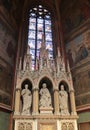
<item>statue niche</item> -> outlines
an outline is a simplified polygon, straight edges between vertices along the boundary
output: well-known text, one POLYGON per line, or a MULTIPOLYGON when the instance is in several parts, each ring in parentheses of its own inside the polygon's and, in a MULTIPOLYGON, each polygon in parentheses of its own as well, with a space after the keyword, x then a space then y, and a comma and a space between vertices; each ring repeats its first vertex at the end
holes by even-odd
POLYGON ((40 99, 39 106, 42 107, 51 107, 52 106, 51 95, 47 87, 47 85, 48 84, 44 83, 43 82, 42 87, 39 94, 40 94, 40 99))
POLYGON ((51 91, 52 88, 49 88, 53 86, 50 86, 50 83, 44 82, 43 81, 40 85, 39 96, 39 107, 40 113, 44 113, 42 114, 46 113, 44 114, 48 113, 52 113, 53 108, 51 107, 53 106, 52 101, 52 97, 51 93, 52 89, 51 91))
POLYGON ((69 114, 69 110, 68 97, 69 99, 68 95, 67 90, 66 92, 64 84, 62 84, 60 85, 59 98, 59 104, 60 114, 63 115, 71 115, 69 114))
POLYGON ((22 103, 22 110, 21 114, 24 115, 30 115, 31 114, 32 100, 32 96, 31 87, 30 83, 24 82, 22 85, 21 95, 22 103))

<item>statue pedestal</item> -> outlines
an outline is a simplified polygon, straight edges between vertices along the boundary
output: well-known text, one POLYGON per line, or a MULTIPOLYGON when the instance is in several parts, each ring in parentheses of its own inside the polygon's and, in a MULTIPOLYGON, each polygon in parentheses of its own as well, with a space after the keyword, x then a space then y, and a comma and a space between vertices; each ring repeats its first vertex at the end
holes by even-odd
POLYGON ((51 107, 40 107, 40 114, 52 114, 53 110, 53 108, 51 107))

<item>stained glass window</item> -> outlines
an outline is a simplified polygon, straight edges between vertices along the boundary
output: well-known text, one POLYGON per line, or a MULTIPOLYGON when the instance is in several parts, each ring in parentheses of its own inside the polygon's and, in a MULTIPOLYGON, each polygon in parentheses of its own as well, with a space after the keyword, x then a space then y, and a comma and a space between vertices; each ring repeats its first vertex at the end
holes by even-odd
POLYGON ((52 36, 52 28, 51 17, 51 13, 41 5, 38 5, 34 7, 35 8, 30 9, 29 16, 29 23, 28 38, 28 44, 30 47, 30 53, 32 56, 32 67, 34 70, 36 58, 37 56, 39 59, 39 54, 42 41, 42 36, 44 33, 46 44, 46 49, 48 49, 49 53, 49 58, 53 58, 53 51, 52 36))

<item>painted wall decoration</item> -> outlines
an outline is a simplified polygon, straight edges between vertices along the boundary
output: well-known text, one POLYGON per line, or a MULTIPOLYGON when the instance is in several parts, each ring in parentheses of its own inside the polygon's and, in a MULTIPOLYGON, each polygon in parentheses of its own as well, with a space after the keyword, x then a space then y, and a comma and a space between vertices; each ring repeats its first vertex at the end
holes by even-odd
POLYGON ((3 24, 4 23, 0 21, 0 53, 1 51, 0 56, 1 57, 12 66, 14 65, 14 63, 16 52, 16 42, 15 37, 11 31, 3 24))
POLYGON ((83 95, 83 97, 80 97, 80 96, 76 98, 76 106, 87 105, 85 104, 90 104, 90 94, 86 94, 86 96, 83 95))
POLYGON ((62 21, 64 29, 64 32, 67 33, 71 31, 79 26, 83 23, 90 18, 90 0, 82 0, 84 1, 80 0, 72 0, 74 1, 70 0, 64 0, 63 2, 62 0, 61 7, 61 13, 62 21))
MULTIPOLYGON (((90 86, 89 88, 90 84, 90 78, 89 74, 90 70, 86 71, 85 71, 79 74, 75 75, 74 81, 72 82, 74 82, 74 86, 76 93, 75 92, 76 96, 77 96, 81 94, 85 94, 83 93, 87 92, 85 93, 90 92, 90 86)), ((84 69, 83 68, 83 70, 84 70, 84 69)))
POLYGON ((0 68, 0 107, 3 107, 7 109, 7 108, 10 109, 11 109, 11 104, 12 106, 11 102, 12 104, 12 87, 13 75, 5 70, 4 68, 0 68))
POLYGON ((12 85, 13 81, 13 76, 15 64, 16 51, 16 47, 17 41, 16 43, 16 38, 15 34, 10 27, 1 20, 0 21, 0 107, 2 107, 6 109, 10 109, 11 111, 12 101, 12 95, 13 97, 12 93, 13 89, 12 91, 13 83, 12 85))
POLYGON ((90 67, 89 62, 86 67, 81 65, 78 71, 78 69, 75 71, 74 69, 73 74, 73 81, 75 92, 76 100, 76 104, 77 106, 89 104, 90 102, 90 67))
POLYGON ((86 32, 82 34, 80 34, 80 35, 76 37, 71 41, 66 44, 66 51, 67 57, 69 61, 71 69, 73 67, 81 61, 88 57, 90 53, 90 48, 89 39, 90 39, 88 35, 90 34, 86 32))

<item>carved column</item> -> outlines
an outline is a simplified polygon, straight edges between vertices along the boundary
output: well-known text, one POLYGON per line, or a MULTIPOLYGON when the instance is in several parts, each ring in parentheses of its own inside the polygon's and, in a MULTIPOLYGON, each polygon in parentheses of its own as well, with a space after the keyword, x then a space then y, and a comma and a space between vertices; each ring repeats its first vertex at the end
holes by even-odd
POLYGON ((20 91, 21 89, 20 88, 16 88, 16 92, 15 101, 15 113, 16 115, 20 114, 20 91))
POLYGON ((33 114, 38 114, 38 105, 39 99, 38 88, 34 88, 33 91, 33 114))
POLYGON ((76 110, 75 99, 74 90, 70 90, 70 94, 71 106, 71 114, 73 115, 77 115, 76 110))
POLYGON ((54 89, 54 106, 55 114, 59 114, 59 93, 58 89, 54 89))

